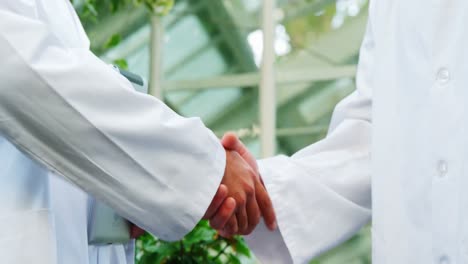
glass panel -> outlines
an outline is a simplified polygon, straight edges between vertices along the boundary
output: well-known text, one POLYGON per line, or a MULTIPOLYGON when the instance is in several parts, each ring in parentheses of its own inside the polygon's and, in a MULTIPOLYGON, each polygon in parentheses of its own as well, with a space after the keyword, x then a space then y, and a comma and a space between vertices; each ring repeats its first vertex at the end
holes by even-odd
POLYGON ((184 61, 188 57, 189 57, 201 47, 210 41, 210 36, 207 34, 199 20, 195 15, 188 15, 176 23, 165 32, 164 43, 163 61, 165 70, 175 66, 174 65, 184 61))
POLYGON ((179 108, 180 113, 186 116, 196 116, 201 117, 204 122, 208 124, 217 121, 218 113, 225 111, 231 104, 240 99, 242 93, 240 89, 234 88, 221 88, 223 89, 209 90, 205 90, 198 93, 185 103, 179 108))
POLYGON ((336 104, 355 89, 354 80, 350 78, 344 78, 336 80, 329 81, 289 84, 279 86, 278 101, 278 115, 277 122, 279 142, 283 147, 284 152, 291 155, 304 147, 309 145, 321 139, 326 135, 333 110, 336 104))
POLYGON ((293 57, 299 54, 309 61, 306 65, 322 66, 354 63, 363 35, 367 18, 367 0, 361 0, 315 1, 303 1, 291 1, 280 8, 280 13, 282 17, 281 23, 285 28, 290 40, 291 52, 282 56, 287 57, 293 57))
POLYGON ((188 60, 177 69, 166 75, 166 80, 183 80, 198 79, 220 75, 224 73, 228 68, 228 66, 223 59, 221 55, 220 51, 214 48, 210 48, 200 52, 195 58, 188 60))

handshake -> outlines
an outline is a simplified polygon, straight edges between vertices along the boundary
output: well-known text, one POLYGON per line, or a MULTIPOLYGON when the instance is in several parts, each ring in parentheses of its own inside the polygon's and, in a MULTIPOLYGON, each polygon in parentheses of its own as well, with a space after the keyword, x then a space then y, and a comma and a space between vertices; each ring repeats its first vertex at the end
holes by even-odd
MULTIPOLYGON (((232 133, 227 133, 221 141, 226 151, 226 167, 223 179, 214 197, 203 218, 210 221, 211 227, 217 230, 222 237, 230 237, 234 235, 248 235, 253 231, 263 216, 266 226, 272 231, 277 228, 276 218, 272 203, 266 189, 260 176, 256 160, 253 156, 238 138, 232 133)), ((131 228, 131 237, 136 238, 144 234, 145 231, 132 223, 131 228)))
POLYGON ((222 138, 222 143, 226 151, 226 166, 225 173, 220 186, 213 200, 203 218, 209 220, 211 227, 219 231, 220 235, 227 237, 234 235, 248 235, 253 231, 263 216, 266 226, 271 230, 275 230, 277 226, 275 213, 270 199, 259 173, 256 160, 238 138, 233 133, 228 133, 222 138))

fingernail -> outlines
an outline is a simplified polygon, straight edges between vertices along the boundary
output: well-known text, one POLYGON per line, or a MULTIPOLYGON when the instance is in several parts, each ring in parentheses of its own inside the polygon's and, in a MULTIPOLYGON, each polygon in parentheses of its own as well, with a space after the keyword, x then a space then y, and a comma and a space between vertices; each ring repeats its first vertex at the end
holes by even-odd
POLYGON ((270 229, 271 231, 275 231, 277 228, 277 223, 275 222, 270 225, 270 229))

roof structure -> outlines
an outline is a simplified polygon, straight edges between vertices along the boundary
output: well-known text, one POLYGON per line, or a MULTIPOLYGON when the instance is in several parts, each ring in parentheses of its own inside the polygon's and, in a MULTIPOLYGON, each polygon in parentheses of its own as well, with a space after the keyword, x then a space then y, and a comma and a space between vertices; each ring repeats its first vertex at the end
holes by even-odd
MULTIPOLYGON (((142 9, 123 10, 107 17, 100 24, 91 24, 87 30, 92 40, 94 50, 104 59, 110 62, 116 59, 126 59, 131 70, 150 80, 151 63, 156 45, 159 52, 160 93, 165 102, 183 116, 200 116, 207 126, 220 135, 230 130, 238 131, 255 153, 260 154, 259 131, 259 88, 261 73, 258 66, 261 59, 262 39, 262 27, 260 23, 262 4, 260 0, 178 0, 172 12, 167 16, 156 20, 160 29, 159 39, 152 38, 153 23, 148 22, 149 13, 142 9), (124 38, 120 45, 103 54, 100 48, 114 34, 121 34, 124 38)), ((275 46, 276 52, 277 129, 276 133, 278 152, 291 154, 299 149, 320 139, 325 135, 334 105, 354 89, 354 77, 360 44, 364 32, 367 16, 366 0, 343 1, 319 0, 312 1, 298 0, 279 1, 273 15, 277 19, 275 46)))

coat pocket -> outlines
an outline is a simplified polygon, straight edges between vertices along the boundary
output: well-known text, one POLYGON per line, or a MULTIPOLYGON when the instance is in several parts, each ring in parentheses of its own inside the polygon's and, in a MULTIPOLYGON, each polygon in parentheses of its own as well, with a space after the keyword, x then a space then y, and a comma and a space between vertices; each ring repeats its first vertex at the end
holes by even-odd
POLYGON ((383 236, 384 235, 374 228, 373 227, 371 232, 372 234, 372 263, 379 264, 385 264, 386 262, 384 251, 385 251, 385 242, 383 236))
POLYGON ((27 211, 0 213, 0 257, 1 263, 24 263, 47 264, 56 264, 56 245, 55 236, 53 230, 53 219, 49 210, 34 210, 27 211))

